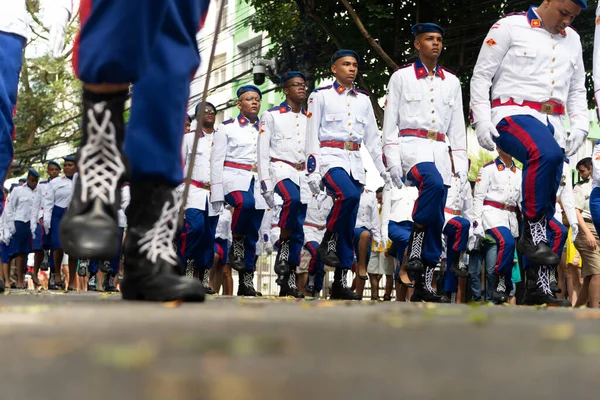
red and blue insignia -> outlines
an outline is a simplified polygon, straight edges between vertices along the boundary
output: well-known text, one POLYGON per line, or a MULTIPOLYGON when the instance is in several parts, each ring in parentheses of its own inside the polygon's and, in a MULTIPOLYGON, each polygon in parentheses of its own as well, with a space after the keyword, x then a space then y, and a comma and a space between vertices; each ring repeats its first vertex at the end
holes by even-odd
POLYGON ((317 165, 316 159, 314 155, 309 155, 308 159, 307 160, 307 171, 308 173, 312 173, 315 172, 316 168, 316 163, 317 165))
POLYGON ((344 92, 345 90, 345 88, 343 86, 339 85, 338 87, 337 85, 336 91, 340 94, 344 92))
POLYGON ((473 221, 473 228, 477 228, 478 226, 478 222, 477 221, 473 221))
POLYGON ((260 186, 261 184, 261 189, 263 192, 267 192, 267 186, 264 180, 262 180, 260 186))
POLYGON ((475 124, 474 123, 474 114, 472 109, 469 109, 469 120, 471 125, 475 124))
POLYGON ((287 107, 283 106, 279 108, 279 112, 282 113, 286 113, 288 111, 287 107))
POLYGON ((270 241, 269 240, 268 234, 264 234, 263 239, 263 240, 265 243, 270 241))
POLYGON ((240 124, 243 125, 245 125, 249 122, 243 117, 239 119, 240 124))
POLYGON ((498 43, 492 38, 491 38, 487 40, 486 41, 485 43, 490 47, 494 46, 498 43))
POLYGON ((538 19, 532 19, 530 24, 531 26, 532 27, 537 28, 541 27, 541 21, 538 19))

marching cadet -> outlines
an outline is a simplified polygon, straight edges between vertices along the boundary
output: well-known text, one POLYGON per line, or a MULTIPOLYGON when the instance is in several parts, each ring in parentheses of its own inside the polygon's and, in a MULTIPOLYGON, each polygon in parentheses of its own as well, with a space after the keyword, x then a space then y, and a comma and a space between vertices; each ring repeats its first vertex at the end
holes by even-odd
POLYGON ((303 224, 305 243, 304 247, 310 255, 310 260, 308 270, 308 281, 306 285, 306 292, 312 297, 318 297, 319 294, 323 287, 323 282, 325 274, 323 261, 318 251, 318 246, 322 243, 326 228, 327 219, 334 204, 333 198, 324 192, 322 192, 317 195, 313 194, 308 204, 306 217, 303 224))
POLYGON ((442 231, 444 224, 444 209, 447 190, 453 175, 450 153, 453 157, 455 172, 463 186, 467 181, 467 165, 466 138, 460 82, 456 76, 439 65, 438 61, 443 45, 444 30, 440 26, 430 23, 420 23, 411 27, 415 38, 414 44, 419 53, 417 61, 399 69, 393 74, 388 85, 387 102, 383 127, 384 151, 388 168, 395 184, 399 187, 403 185, 401 178, 406 175, 407 180, 419 188, 419 198, 412 217, 414 225, 409 244, 406 270, 417 272, 417 291, 422 292, 425 287, 424 277, 432 276, 442 250, 442 231))
MULTIPOLYGON (((371 258, 371 254, 372 240, 376 243, 375 247, 379 247, 381 240, 381 224, 377 200, 375 193, 363 188, 360 199, 356 222, 354 230, 354 248, 356 260, 356 275, 355 279, 356 289, 356 293, 362 297, 364 289, 365 283, 368 279, 367 272, 367 265, 371 258)), ((378 294, 372 294, 372 299, 378 294)))
MULTIPOLYGON (((216 108, 213 104, 206 102, 203 121, 197 121, 196 132, 200 131, 194 166, 190 165, 194 141, 196 133, 190 133, 184 135, 182 147, 182 158, 184 162, 184 176, 187 176, 188 170, 192 167, 192 172, 189 190, 185 208, 184 226, 177 240, 178 252, 184 266, 192 274, 196 271, 205 288, 206 294, 215 294, 208 284, 209 272, 213 265, 214 253, 214 241, 217 224, 219 218, 209 203, 210 193, 210 174, 211 168, 210 159, 213 143, 216 108)), ((183 194, 185 184, 181 184, 177 190, 183 194)), ((200 118, 200 113, 199 104, 196 108, 196 118, 200 118)))
MULTIPOLYGON (((468 270, 468 266, 465 261, 467 246, 470 235, 471 222, 473 218, 472 214, 473 198, 470 184, 467 182, 463 184, 457 176, 453 176, 451 180, 451 185, 449 189, 444 210, 445 224, 443 232, 446 238, 446 261, 445 284, 444 291, 451 294, 452 302, 461 303, 465 301, 457 295, 459 282, 459 278, 467 278, 469 275, 468 270)), ((461 283, 466 284, 465 279, 461 283)), ((463 297, 465 293, 463 289, 462 293, 463 297)))
POLYGON ((302 248, 304 241, 302 225, 306 215, 307 204, 311 196, 306 178, 305 155, 304 151, 307 119, 303 104, 306 98, 305 75, 299 72, 291 71, 283 74, 280 79, 286 99, 283 103, 270 109, 261 116, 260 134, 258 140, 258 173, 263 197, 271 209, 275 207, 275 192, 284 200, 278 223, 281 230, 279 242, 279 248, 275 262, 274 270, 278 277, 277 282, 282 289, 280 294, 288 295, 288 291, 295 297, 299 293, 295 288, 295 269, 299 265, 302 248))
POLYGON ((488 233, 495 240, 498 251, 497 261, 494 267, 492 301, 499 303, 508 302, 508 296, 512 288, 511 276, 512 272, 515 246, 515 238, 519 236, 519 230, 516 211, 521 197, 521 186, 522 172, 515 165, 510 155, 498 149, 499 157, 493 161, 483 166, 479 172, 474 192, 473 209, 473 234, 482 240, 488 233))
POLYGON ((321 258, 324 263, 336 268, 332 288, 332 298, 356 300, 361 298, 347 286, 346 274, 354 260, 353 237, 362 186, 366 184, 366 177, 359 149, 364 143, 384 181, 389 181, 389 176, 383 165, 381 144, 373 109, 368 95, 354 87, 354 81, 358 72, 359 57, 357 53, 351 50, 338 50, 331 58, 331 70, 335 78, 334 84, 314 90, 309 99, 306 145, 308 180, 311 191, 316 194, 320 192, 322 183, 335 197, 335 204, 328 218, 326 231, 319 247, 321 258))
POLYGON ((547 293, 548 267, 559 263, 559 258, 549 245, 547 237, 547 221, 553 216, 563 164, 564 153, 568 157, 576 153, 588 135, 589 125, 581 40, 577 32, 569 26, 580 12, 587 7, 587 0, 544 0, 539 7, 530 7, 527 12, 504 17, 493 25, 483 43, 471 80, 471 122, 475 127, 480 145, 491 151, 497 146, 523 163, 522 200, 521 209, 524 221, 523 236, 519 242, 519 249, 527 258, 527 281, 538 283, 533 286, 527 284, 527 290, 538 292, 525 298, 554 303, 555 298, 547 293), (568 110, 571 132, 568 137, 563 123, 568 110))
POLYGON ((35 208, 36 198, 40 195, 36 189, 39 181, 40 174, 34 169, 29 169, 27 177, 26 184, 16 187, 12 192, 6 203, 4 213, 6 214, 4 232, 8 231, 10 242, 10 254, 11 258, 16 258, 17 278, 17 289, 26 289, 27 287, 24 282, 24 274, 26 266, 27 256, 32 250, 32 221, 37 220, 38 210, 35 208))
POLYGON ((234 208, 231 225, 232 233, 232 244, 229 250, 229 260, 231 267, 239 272, 239 281, 238 296, 255 296, 260 294, 254 288, 253 282, 256 259, 256 245, 263 215, 267 205, 260 193, 256 166, 259 129, 259 121, 258 116, 262 95, 261 91, 253 85, 246 85, 237 90, 239 114, 237 118, 225 121, 215 133, 210 165, 211 201, 215 214, 220 214, 226 202, 234 208))

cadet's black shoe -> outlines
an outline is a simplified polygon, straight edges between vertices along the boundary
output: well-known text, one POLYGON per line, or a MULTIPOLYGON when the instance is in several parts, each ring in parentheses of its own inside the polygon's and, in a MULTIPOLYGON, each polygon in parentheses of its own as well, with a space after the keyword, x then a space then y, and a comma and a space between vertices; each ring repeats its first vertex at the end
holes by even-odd
POLYGON ((531 264, 544 265, 558 265, 560 261, 557 254, 554 253, 548 244, 546 233, 546 217, 540 217, 533 221, 525 221, 524 224, 525 227, 523 236, 518 243, 518 250, 525 255, 531 264))
POLYGON ((465 258, 466 251, 461 251, 459 256, 452 264, 451 269, 454 274, 459 278, 468 278, 469 276, 468 267, 465 262, 464 258, 465 258))
POLYGON ((84 92, 82 127, 83 132, 81 146, 78 152, 78 174, 74 180, 73 194, 68 209, 61 222, 59 230, 60 238, 65 253, 78 258, 108 260, 117 256, 121 238, 118 223, 118 212, 120 208, 120 187, 126 172, 126 168, 122 152, 122 145, 124 137, 124 124, 123 119, 124 105, 127 98, 126 94, 116 95, 111 101, 99 101, 89 97, 95 95, 84 92))
POLYGON ((96 275, 91 275, 89 278, 88 283, 87 290, 90 291, 97 291, 97 280, 96 275))
POLYGON ((55 273, 51 272, 49 277, 48 290, 56 290, 57 287, 56 286, 55 273))
POLYGON ((317 250, 319 256, 325 265, 335 268, 341 268, 341 263, 336 253, 337 245, 337 234, 327 231, 317 250))
POLYGON ((238 296, 257 297, 261 297, 262 293, 255 290, 253 281, 254 273, 246 270, 239 272, 239 282, 237 294, 238 296))
POLYGON ((556 274, 557 270, 557 266, 555 265, 551 265, 550 267, 549 265, 550 283, 550 287, 553 293, 561 293, 562 291, 558 284, 556 274))
POLYGON ((0 293, 4 293, 5 291, 5 285, 3 280, 1 278, 0 281, 0 293))
POLYGON ((210 287, 209 278, 210 273, 208 269, 202 267, 199 271, 199 275, 206 293, 208 295, 214 295, 215 291, 210 287))
POLYGON ((105 276, 104 291, 107 292, 111 293, 118 292, 118 291, 115 284, 115 277, 111 274, 105 276))
POLYGON ((425 238, 425 228, 420 228, 414 227, 409 240, 407 255, 407 260, 405 264, 405 270, 408 272, 413 272, 420 273, 424 272, 425 268, 424 264, 422 260, 423 256, 423 250, 425 238))
POLYGON ((309 273, 307 282, 305 288, 305 292, 308 293, 308 296, 313 297, 318 297, 318 292, 316 291, 315 284, 315 275, 310 275, 309 273))
POLYGON ((281 285, 279 297, 285 297, 302 298, 306 297, 302 293, 298 291, 296 284, 296 275, 294 272, 290 272, 285 278, 283 283, 281 285))
POLYGON ((242 272, 246 270, 246 266, 244 257, 245 253, 244 243, 245 237, 243 236, 237 238, 233 237, 231 246, 228 254, 230 266, 235 270, 239 272, 242 272))
POLYGON ((509 301, 509 297, 507 293, 506 283, 505 280, 505 276, 500 276, 494 273, 493 282, 494 286, 492 292, 491 298, 494 303, 497 304, 507 303, 509 301))
POLYGON ((83 277, 87 275, 89 263, 89 260, 84 259, 80 259, 77 268, 77 272, 78 276, 83 277))
POLYGON ((331 292, 330 299, 335 300, 362 300, 362 296, 352 291, 350 287, 348 287, 347 282, 347 269, 336 268, 331 292))
POLYGON ((112 267, 110 261, 103 261, 99 262, 99 270, 105 274, 110 274, 113 272, 112 267))
POLYGON ((418 276, 413 294, 411 297, 411 302, 421 302, 444 303, 450 303, 451 300, 446 296, 442 294, 439 294, 433 289, 432 284, 435 270, 435 266, 427 265, 425 268, 425 272, 418 276))
POLYGON ((165 184, 145 182, 131 182, 131 203, 128 209, 128 230, 124 246, 124 276, 120 287, 123 299, 128 300, 157 301, 174 301, 178 300, 199 302, 204 301, 205 291, 200 281, 179 276, 175 271, 178 269, 179 259, 172 245, 176 233, 180 199, 173 187, 165 184))
POLYGON ((550 270, 551 266, 542 266, 544 265, 536 267, 532 266, 527 269, 526 274, 526 287, 524 295, 523 302, 526 305, 544 305, 562 307, 571 307, 571 303, 565 299, 558 299, 552 291, 550 285, 550 270))
POLYGON ((290 238, 285 240, 280 240, 280 245, 275 262, 274 271, 277 276, 276 283, 281 286, 285 283, 284 282, 290 273, 289 259, 290 251, 290 238))

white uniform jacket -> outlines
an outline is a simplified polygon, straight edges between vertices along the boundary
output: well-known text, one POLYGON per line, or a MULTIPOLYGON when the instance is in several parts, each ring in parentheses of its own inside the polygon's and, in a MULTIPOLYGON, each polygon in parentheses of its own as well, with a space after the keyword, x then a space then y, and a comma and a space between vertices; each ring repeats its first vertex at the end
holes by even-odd
POLYGON ((50 232, 52 212, 55 206, 63 208, 67 208, 70 202, 73 190, 73 179, 77 179, 74 177, 71 179, 64 176, 59 176, 50 181, 45 187, 46 191, 42 196, 44 214, 43 219, 44 228, 46 234, 50 232))
POLYGON ((273 191, 275 186, 282 180, 289 179, 300 187, 301 203, 307 204, 311 196, 306 177, 305 136, 306 138, 307 113, 304 109, 298 113, 294 113, 285 100, 281 105, 270 109, 261 115, 260 129, 258 141, 258 158, 257 166, 262 192, 273 191))
POLYGON ((38 189, 31 189, 26 183, 13 189, 10 195, 7 199, 4 212, 5 216, 5 232, 9 233, 8 237, 12 237, 16 231, 15 221, 30 223, 37 218, 38 212, 35 207, 36 199, 39 195, 38 189))
POLYGON ((259 183, 256 165, 259 128, 259 121, 253 124, 241 114, 235 119, 231 119, 222 123, 214 134, 210 163, 211 167, 210 175, 211 189, 211 202, 224 201, 224 196, 235 191, 249 191, 251 184, 254 180, 254 188, 255 208, 261 210, 267 209, 267 205, 263 197, 260 193, 259 183))
POLYGON ((448 191, 444 212, 445 220, 445 224, 451 219, 457 216, 460 216, 470 221, 473 221, 473 197, 470 184, 467 182, 461 186, 459 177, 453 176, 451 180, 451 185, 448 191))
POLYGON ((386 185, 383 193, 382 216, 382 235, 385 241, 389 238, 388 231, 389 222, 391 221, 395 222, 412 221, 412 215, 415 202, 418 197, 418 189, 413 186, 406 186, 400 189, 393 186, 391 188, 386 185))
MULTIPOLYGON (((213 145, 213 133, 209 133, 201 132, 198 142, 194 166, 192 168, 191 182, 186 203, 186 210, 190 208, 205 211, 210 197, 211 156, 211 152, 213 145)), ((184 175, 186 178, 190 165, 195 135, 194 131, 184 135, 182 146, 182 158, 184 165, 184 175)), ((209 216, 215 216, 212 207, 208 207, 209 216)), ((183 193, 185 185, 184 183, 178 187, 178 191, 183 193)))
POLYGON ((305 237, 304 239, 305 243, 313 241, 321 244, 326 228, 327 218, 333 206, 333 199, 323 192, 318 195, 313 195, 310 200, 307 206, 307 212, 303 227, 305 237))
POLYGON ((567 136, 563 123, 566 119, 565 115, 551 115, 543 113, 527 106, 520 106, 525 101, 541 103, 553 102, 566 106, 572 128, 578 128, 588 133, 589 127, 585 81, 585 71, 582 55, 582 47, 580 37, 576 31, 569 27, 561 34, 553 35, 543 28, 541 20, 536 12, 537 7, 531 7, 528 12, 506 16, 493 25, 483 43, 471 80, 471 123, 476 124, 480 121, 490 121, 497 125, 504 117, 516 115, 531 115, 545 124, 549 122, 554 126, 555 138, 561 147, 565 148, 567 136), (502 103, 517 104, 492 107, 490 100, 502 103))
POLYGON ((383 148, 387 167, 402 166, 405 176, 414 165, 423 162, 434 162, 446 185, 450 185, 452 174, 452 166, 449 152, 452 152, 455 173, 468 171, 468 164, 466 146, 466 129, 464 117, 460 82, 454 74, 438 66, 431 77, 422 61, 418 60, 414 63, 400 68, 391 77, 388 85, 383 130, 383 148), (420 134, 428 137, 419 137, 415 131, 420 131, 420 134))
POLYGON ((510 168, 505 166, 506 165, 499 158, 487 164, 480 169, 474 191, 473 208, 473 226, 483 223, 483 229, 486 230, 496 227, 503 226, 509 228, 514 237, 518 237, 519 233, 516 211, 509 210, 518 208, 522 198, 521 193, 522 171, 513 164, 510 168), (506 209, 502 209, 489 205, 484 204, 486 201, 495 203, 506 207, 506 209))
POLYGON ((358 212, 355 227, 358 228, 365 228, 370 231, 375 242, 381 242, 381 223, 377 201, 376 195, 374 192, 364 189, 361 195, 360 199, 358 212))
POLYGON ((370 99, 366 93, 356 89, 346 89, 335 81, 333 85, 317 89, 309 96, 308 113, 308 122, 306 138, 307 169, 308 173, 318 172, 323 176, 332 168, 342 168, 355 179, 362 184, 366 184, 366 176, 360 153, 360 151, 343 148, 326 147, 323 142, 335 142, 342 143, 349 148, 356 148, 364 143, 380 173, 385 171, 382 158, 382 151, 381 140, 370 99))

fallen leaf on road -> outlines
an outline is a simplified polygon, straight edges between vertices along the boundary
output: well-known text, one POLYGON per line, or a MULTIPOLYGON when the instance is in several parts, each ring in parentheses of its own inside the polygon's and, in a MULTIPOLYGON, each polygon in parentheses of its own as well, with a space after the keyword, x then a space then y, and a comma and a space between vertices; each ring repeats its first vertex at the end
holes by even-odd
POLYGON ((561 324, 551 325, 543 327, 541 331, 541 335, 543 339, 553 341, 566 341, 572 338, 575 334, 575 328, 573 324, 567 323, 563 323, 561 324))
POLYGON ((175 300, 177 301, 166 302, 162 303, 163 307, 172 309, 175 308, 180 307, 183 302, 180 300, 175 300))
POLYGON ((600 354, 600 335, 586 335, 579 338, 578 343, 578 348, 581 353, 587 355, 593 355, 600 354))
POLYGON ((591 319, 600 319, 600 312, 594 311, 587 311, 585 312, 579 312, 575 314, 575 318, 580 320, 591 319))
POLYGON ((136 343, 128 345, 120 345, 111 344, 97 345, 92 347, 91 354, 92 361, 98 364, 119 369, 129 370, 142 368, 152 363, 156 360, 158 353, 157 346, 147 341, 141 341, 136 343))
POLYGON ((486 324, 490 322, 491 320, 489 315, 482 312, 476 311, 477 312, 473 312, 467 316, 467 321, 472 324, 481 326, 486 324))
POLYGON ((317 303, 316 307, 323 308, 332 308, 336 306, 333 301, 325 301, 317 303))

